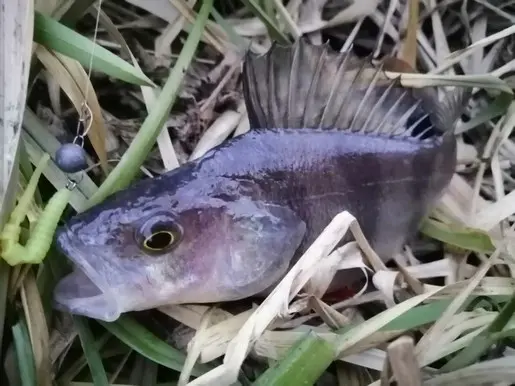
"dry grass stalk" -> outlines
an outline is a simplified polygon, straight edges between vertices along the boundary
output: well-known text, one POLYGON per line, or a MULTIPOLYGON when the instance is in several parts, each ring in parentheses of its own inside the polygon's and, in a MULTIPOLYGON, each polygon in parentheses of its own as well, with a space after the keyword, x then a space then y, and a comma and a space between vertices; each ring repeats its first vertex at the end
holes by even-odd
POLYGON ((422 386, 422 379, 420 369, 416 359, 414 347, 414 341, 412 337, 406 336, 402 336, 397 339, 388 345, 387 351, 388 357, 388 361, 393 376, 398 386, 422 386))

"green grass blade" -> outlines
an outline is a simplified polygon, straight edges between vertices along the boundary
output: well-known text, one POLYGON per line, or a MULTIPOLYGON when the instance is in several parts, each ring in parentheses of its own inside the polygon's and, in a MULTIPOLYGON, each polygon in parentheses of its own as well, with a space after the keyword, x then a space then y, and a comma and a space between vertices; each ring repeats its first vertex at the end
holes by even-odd
MULTIPOLYGON (((447 299, 443 300, 435 300, 427 304, 419 305, 409 310, 405 313, 400 315, 381 328, 379 331, 402 331, 412 329, 419 328, 427 324, 435 322, 450 304, 453 299, 447 299)), ((499 301, 507 301, 510 296, 501 296, 495 295, 490 297, 499 301)), ((353 328, 355 325, 348 325, 337 331, 339 333, 343 333, 353 328)), ((470 296, 466 303, 471 304, 476 299, 485 297, 482 296, 470 296)))
POLYGON ((93 53, 93 58, 92 69, 132 84, 140 85, 155 86, 153 82, 141 71, 101 46, 97 45, 87 38, 51 18, 36 12, 34 23, 34 41, 48 48, 75 59, 87 69, 89 69, 91 54, 93 53))
POLYGON ((292 385, 313 385, 335 358, 335 349, 330 343, 319 337, 315 333, 311 332, 309 334, 291 347, 286 353, 283 359, 278 362, 263 373, 253 384, 255 386, 292 385))
POLYGON ((17 324, 12 327, 13 338, 15 349, 15 354, 19 371, 22 386, 37 386, 36 372, 34 359, 32 350, 32 346, 27 327, 24 321, 20 320, 17 324))
MULTIPOLYGON (((400 315, 381 328, 379 331, 403 331, 416 328, 432 322, 438 319, 451 302, 451 300, 441 300, 427 304, 417 306, 400 315)), ((325 351, 321 348, 318 348, 319 342, 308 336, 295 346, 301 347, 308 359, 312 351, 321 350, 315 358, 310 359, 314 364, 307 363, 306 367, 314 366, 313 370, 313 374, 317 373, 322 374, 331 364, 335 359, 335 355, 334 350, 329 356, 329 351, 325 351)), ((285 359, 285 363, 280 362, 277 366, 268 370, 260 376, 254 385, 276 384, 279 385, 292 385, 301 383, 290 383, 287 378, 281 378, 281 383, 272 383, 271 372, 273 375, 277 371, 277 377, 288 372, 286 366, 288 355, 291 355, 291 360, 295 358, 294 350, 295 344, 289 351, 285 359), (275 368, 283 367, 282 372, 275 368)), ((342 335, 355 328, 356 324, 351 324, 340 329, 336 332, 342 335)), ((294 367, 294 369, 290 370, 293 374, 297 371, 301 371, 298 367, 294 367)), ((306 384, 313 384, 314 381, 306 384)))
MULTIPOLYGON (((447 300, 439 300, 426 304, 417 306, 398 316, 380 329, 381 332, 389 331, 402 333, 404 331, 419 328, 427 324, 435 322, 442 314, 452 301, 452 299, 447 300)), ((325 356, 326 357, 320 357, 318 365, 322 371, 331 365, 334 359, 334 357, 325 356)), ((344 334, 356 327, 357 325, 354 324, 343 327, 336 332, 339 334, 344 334)), ((475 297, 470 297, 467 301, 472 301, 475 297)), ((309 347, 305 349, 309 352, 309 347)))
POLYGON ((436 321, 450 304, 452 300, 440 300, 415 307, 404 314, 400 315, 385 326, 379 331, 391 331, 413 329, 424 325, 436 321))
POLYGON ((89 200, 87 204, 90 207, 104 200, 107 196, 116 191, 127 187, 138 172, 145 159, 155 142, 164 124, 175 101, 186 71, 194 55, 213 4, 213 0, 205 0, 202 5, 192 29, 174 66, 157 100, 128 149, 124 153, 119 163, 111 172, 95 194, 89 200))
POLYGON ((490 325, 475 338, 470 345, 466 347, 442 367, 441 371, 444 372, 454 371, 470 365, 477 361, 491 346, 495 340, 495 334, 501 332, 513 316, 515 312, 515 294, 514 294, 494 320, 490 324, 490 325))
POLYGON ((476 252, 487 253, 491 253, 495 251, 495 247, 492 242, 488 234, 479 230, 457 226, 450 225, 431 219, 426 219, 421 226, 420 231, 427 236, 443 242, 455 247, 476 252))
MULTIPOLYGON (((120 340, 139 353, 149 359, 168 368, 178 371, 182 370, 185 360, 185 355, 168 344, 161 340, 144 327, 127 315, 122 315, 117 321, 110 323, 99 321, 100 324, 120 340)), ((192 375, 198 376, 209 370, 211 366, 197 365, 193 370, 192 375)))
POLYGON ((97 350, 97 346, 94 338, 85 318, 73 316, 74 323, 77 329, 81 343, 90 371, 95 386, 109 386, 108 379, 103 366, 99 351, 97 350))
MULTIPOLYGON (((85 355, 79 357, 73 362, 67 365, 65 371, 62 373, 57 381, 57 384, 62 385, 66 385, 70 384, 75 377, 88 365, 88 361, 85 355)), ((104 350, 107 342, 112 335, 107 332, 103 333, 94 343, 95 350, 98 351, 104 350)), ((105 350, 101 353, 105 354, 105 350)), ((105 355, 103 356, 105 359, 105 355)))

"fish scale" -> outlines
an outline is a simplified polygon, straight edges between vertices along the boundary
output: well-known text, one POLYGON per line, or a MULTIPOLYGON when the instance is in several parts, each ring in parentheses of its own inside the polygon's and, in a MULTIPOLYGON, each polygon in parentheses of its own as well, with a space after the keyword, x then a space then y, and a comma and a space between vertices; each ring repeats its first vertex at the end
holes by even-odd
MULTIPOLYGON (((55 308, 107 321, 114 321, 124 312, 143 310, 168 304, 221 302, 266 295, 319 235, 336 214, 346 210, 356 217, 365 235, 378 255, 386 261, 399 251, 415 232, 419 223, 445 191, 456 167, 456 143, 453 128, 467 97, 467 93, 447 95, 449 103, 441 102, 435 89, 412 90, 402 87, 398 79, 388 79, 383 71, 389 62, 374 66, 368 60, 332 50, 327 44, 316 46, 302 38, 290 46, 273 45, 266 54, 258 56, 250 52, 245 56, 243 68, 243 89, 251 131, 227 141, 200 157, 154 179, 144 179, 69 220, 56 234, 57 247, 74 263, 74 271, 59 282, 54 293, 55 308)), ((331 290, 351 287, 358 275, 345 271, 338 274, 330 285, 331 290)), ((353 239, 349 234, 341 243, 353 239)))

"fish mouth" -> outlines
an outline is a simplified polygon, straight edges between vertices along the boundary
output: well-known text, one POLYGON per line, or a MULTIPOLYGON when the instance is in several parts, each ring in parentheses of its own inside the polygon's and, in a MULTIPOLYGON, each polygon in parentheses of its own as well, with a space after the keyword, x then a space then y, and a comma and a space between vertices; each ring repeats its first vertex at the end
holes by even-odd
POLYGON ((57 231, 56 243, 59 250, 74 263, 74 270, 69 274, 60 279, 54 290, 53 299, 55 308, 68 313, 82 315, 91 318, 111 322, 119 318, 122 312, 119 302, 116 301, 117 297, 107 282, 96 271, 89 263, 83 252, 73 244, 72 238, 68 234, 68 230, 63 228, 57 231))

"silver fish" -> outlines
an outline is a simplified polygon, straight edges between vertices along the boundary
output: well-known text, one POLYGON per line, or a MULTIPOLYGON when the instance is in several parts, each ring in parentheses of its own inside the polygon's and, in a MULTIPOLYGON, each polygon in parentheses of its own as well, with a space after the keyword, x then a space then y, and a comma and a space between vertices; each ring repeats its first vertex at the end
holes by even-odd
MULTIPOLYGON (((100 204, 74 217, 56 233, 56 244, 74 264, 74 271, 59 282, 54 292, 55 308, 106 321, 116 320, 122 313, 153 308, 168 304, 222 302, 266 294, 280 280, 336 214, 346 209, 355 216, 375 251, 385 260, 390 259, 416 231, 419 223, 444 192, 455 170, 456 160, 455 122, 460 116, 466 94, 452 93, 441 103, 434 88, 410 89, 384 75, 385 64, 374 65, 367 59, 359 59, 349 52, 339 53, 325 45, 313 45, 303 38, 289 46, 273 45, 266 54, 259 56, 248 51, 243 65, 243 88, 251 129, 245 134, 227 141, 199 158, 156 178, 142 180, 125 190, 115 193, 100 204)), ((334 278, 331 289, 350 285, 356 276, 347 272, 334 278)))

